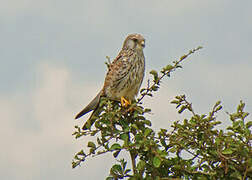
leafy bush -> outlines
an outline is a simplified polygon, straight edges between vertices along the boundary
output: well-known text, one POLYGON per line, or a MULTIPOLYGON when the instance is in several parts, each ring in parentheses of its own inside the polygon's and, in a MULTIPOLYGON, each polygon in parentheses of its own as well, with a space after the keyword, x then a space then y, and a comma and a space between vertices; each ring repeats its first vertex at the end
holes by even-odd
POLYGON ((202 47, 198 47, 187 54, 181 57, 178 61, 174 61, 172 65, 168 65, 159 72, 153 70, 149 73, 153 75, 153 80, 148 82, 147 87, 142 89, 140 97, 127 108, 121 106, 119 102, 115 102, 102 97, 99 107, 100 113, 94 125, 88 130, 83 130, 77 125, 73 134, 76 139, 85 136, 93 136, 97 137, 96 142, 91 141, 86 144, 90 152, 85 152, 82 150, 75 155, 72 164, 73 169, 90 157, 112 152, 115 159, 123 151, 129 153, 131 159, 128 163, 125 159, 119 159, 117 163, 112 166, 110 170, 110 174, 107 180, 128 178, 129 179, 207 179, 247 179, 252 178, 252 158, 251 141, 252 137, 251 132, 252 121, 244 121, 248 115, 244 110, 245 104, 241 101, 235 113, 228 114, 231 125, 225 129, 220 129, 215 127, 223 122, 217 120, 216 115, 222 108, 220 100, 217 102, 207 114, 199 114, 192 108, 192 103, 188 102, 185 95, 176 96, 171 103, 176 105, 179 114, 187 110, 191 113, 191 118, 180 121, 174 122, 172 126, 173 130, 169 132, 166 128, 156 132, 151 128, 151 121, 145 118, 145 114, 150 112, 151 110, 142 106, 142 100, 147 96, 152 96, 154 91, 158 91, 162 79, 167 76, 169 77, 173 71, 181 67, 181 63, 190 55, 202 47), (131 168, 128 168, 127 163, 131 164, 131 168))

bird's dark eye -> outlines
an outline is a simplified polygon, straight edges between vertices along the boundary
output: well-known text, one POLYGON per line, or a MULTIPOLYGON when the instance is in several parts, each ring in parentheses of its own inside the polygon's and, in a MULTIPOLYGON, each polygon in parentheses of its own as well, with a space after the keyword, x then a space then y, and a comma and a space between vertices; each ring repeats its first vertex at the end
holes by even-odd
POLYGON ((132 41, 137 42, 137 39, 135 38, 132 39, 134 40, 132 41))

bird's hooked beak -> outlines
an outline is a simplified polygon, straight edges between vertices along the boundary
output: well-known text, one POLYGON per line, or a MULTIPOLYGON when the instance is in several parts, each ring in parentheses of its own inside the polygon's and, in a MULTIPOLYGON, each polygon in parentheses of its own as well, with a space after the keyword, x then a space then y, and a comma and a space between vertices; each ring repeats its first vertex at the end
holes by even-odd
POLYGON ((142 40, 140 43, 143 48, 145 47, 145 40, 142 40))

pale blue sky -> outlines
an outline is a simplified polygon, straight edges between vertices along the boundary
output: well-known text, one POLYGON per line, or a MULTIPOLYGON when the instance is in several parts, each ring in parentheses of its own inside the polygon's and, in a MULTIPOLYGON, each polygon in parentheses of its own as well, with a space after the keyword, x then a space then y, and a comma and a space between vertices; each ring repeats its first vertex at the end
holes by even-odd
MULTIPOLYGON (((76 123, 81 125, 87 117, 77 121, 73 120, 74 115, 93 98, 102 86, 106 69, 104 64, 105 56, 115 57, 121 48, 124 38, 130 33, 141 33, 146 39, 146 47, 144 51, 146 58, 146 70, 145 83, 149 76, 148 73, 152 68, 159 69, 190 50, 200 45, 205 47, 201 51, 191 56, 183 65, 183 69, 174 73, 171 78, 163 81, 161 91, 156 95, 156 99, 146 99, 146 104, 153 109, 152 121, 155 129, 169 127, 174 119, 183 117, 176 115, 175 107, 169 104, 174 96, 185 93, 198 111, 204 113, 218 100, 223 100, 224 111, 233 111, 241 98, 247 103, 246 110, 252 112, 252 59, 252 32, 251 13, 252 1, 248 0, 239 1, 233 0, 183 0, 179 1, 165 0, 112 1, 84 0, 69 1, 63 0, 12 0, 6 1, 0 0, 0 63, 0 113, 2 117, 2 124, 0 130, 1 143, 0 158, 0 177, 6 180, 19 180, 70 179, 74 180, 85 179, 103 179, 108 175, 112 156, 100 157, 88 161, 77 169, 71 170, 71 161, 74 154, 83 146, 87 139, 76 141, 71 135, 76 123)), ((224 112, 219 117, 226 117, 224 112)))

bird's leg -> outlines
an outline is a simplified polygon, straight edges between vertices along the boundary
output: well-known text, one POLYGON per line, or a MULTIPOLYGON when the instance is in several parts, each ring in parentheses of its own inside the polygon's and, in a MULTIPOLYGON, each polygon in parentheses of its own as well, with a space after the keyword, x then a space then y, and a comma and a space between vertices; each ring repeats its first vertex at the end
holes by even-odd
POLYGON ((126 107, 131 104, 131 102, 127 100, 122 96, 121 99, 121 105, 124 107, 126 107))

